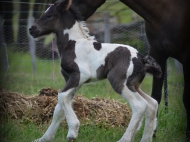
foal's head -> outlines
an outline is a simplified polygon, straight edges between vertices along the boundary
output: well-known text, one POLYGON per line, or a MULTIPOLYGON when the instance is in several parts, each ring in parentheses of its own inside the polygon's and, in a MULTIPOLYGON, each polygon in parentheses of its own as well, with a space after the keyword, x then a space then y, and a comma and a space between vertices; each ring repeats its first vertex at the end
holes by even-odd
POLYGON ((73 0, 60 0, 53 4, 44 12, 44 13, 33 25, 29 30, 30 34, 35 38, 52 33, 55 33, 61 30, 68 29, 69 29, 74 25, 75 21, 76 20, 80 20, 80 16, 79 15, 73 7, 71 7, 71 1, 73 0))

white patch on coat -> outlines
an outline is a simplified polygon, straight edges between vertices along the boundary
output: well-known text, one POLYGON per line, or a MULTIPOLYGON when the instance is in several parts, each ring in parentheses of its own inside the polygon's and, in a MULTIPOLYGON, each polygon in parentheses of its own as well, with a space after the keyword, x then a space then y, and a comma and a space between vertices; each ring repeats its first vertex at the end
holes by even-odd
POLYGON ((127 70, 127 75, 126 73, 127 78, 132 75, 134 67, 134 65, 132 61, 132 60, 131 58, 128 69, 127 70))
MULTIPOLYGON (((85 75, 87 79, 91 79, 95 81, 98 80, 97 77, 97 70, 101 65, 105 65, 105 59, 108 54, 109 53, 116 49, 117 45, 111 44, 102 44, 102 48, 99 51, 95 49, 93 43, 95 41, 82 40, 78 40, 75 47, 76 58, 75 61, 79 67, 81 74, 85 75)), ((80 82, 82 82, 81 80, 80 82)))

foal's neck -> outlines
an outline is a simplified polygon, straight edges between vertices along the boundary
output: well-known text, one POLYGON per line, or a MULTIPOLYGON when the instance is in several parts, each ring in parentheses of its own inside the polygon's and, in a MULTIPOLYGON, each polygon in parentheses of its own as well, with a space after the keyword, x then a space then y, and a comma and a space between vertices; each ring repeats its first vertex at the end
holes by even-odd
POLYGON ((70 29, 61 30, 56 32, 57 42, 57 46, 60 54, 66 50, 67 50, 69 45, 70 45, 70 41, 87 40, 95 41, 93 36, 91 36, 87 33, 89 32, 87 27, 86 26, 84 22, 80 22, 76 21, 70 29))

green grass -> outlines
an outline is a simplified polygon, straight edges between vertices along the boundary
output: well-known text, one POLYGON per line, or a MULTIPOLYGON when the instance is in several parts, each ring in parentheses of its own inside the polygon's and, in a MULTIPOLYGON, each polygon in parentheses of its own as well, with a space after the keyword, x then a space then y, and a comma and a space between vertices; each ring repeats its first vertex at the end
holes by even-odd
MULTIPOLYGON (((30 56, 24 53, 13 53, 9 50, 9 61, 10 65, 7 76, 5 80, 1 80, 1 88, 16 92, 22 93, 27 95, 38 94, 40 89, 44 87, 50 87, 54 88, 58 90, 64 86, 64 80, 60 72, 59 61, 55 61, 54 67, 52 64, 52 61, 43 61, 37 60, 36 72, 35 76, 32 72, 31 64, 30 60, 30 56), (53 69, 55 74, 55 80, 52 79, 52 75, 53 69)), ((182 75, 177 73, 175 69, 172 61, 171 60, 168 69, 168 82, 169 104, 168 111, 166 114, 163 100, 159 108, 158 126, 157 137, 153 142, 184 142, 185 139, 186 116, 182 100, 183 84, 182 75)), ((32 123, 22 123, 22 120, 12 120, 7 118, 0 122, 0 142, 30 142, 35 139, 43 135, 47 128, 49 124, 46 124, 37 126, 32 123)), ((114 142, 120 139, 124 132, 126 128, 117 128, 119 127, 111 128, 106 128, 102 125, 88 124, 90 125, 83 125, 80 127, 79 136, 76 142, 114 142)), ((105 80, 95 84, 85 85, 76 93, 81 94, 89 98, 95 97, 95 96, 103 98, 108 97, 124 102, 121 97, 114 92, 107 80, 105 80)), ((59 128, 55 138, 54 142, 66 141, 67 129, 66 124, 62 124, 59 128)), ((141 86, 142 90, 148 94, 150 94, 151 90, 151 83, 152 77, 149 75, 147 75, 141 86)), ((134 141, 139 142, 142 136, 143 128, 137 133, 134 141)))

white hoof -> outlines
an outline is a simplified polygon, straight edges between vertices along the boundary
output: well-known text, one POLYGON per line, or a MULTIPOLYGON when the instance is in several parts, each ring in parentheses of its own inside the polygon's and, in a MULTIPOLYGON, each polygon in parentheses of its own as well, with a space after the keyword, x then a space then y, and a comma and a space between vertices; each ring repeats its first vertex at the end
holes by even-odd
POLYGON ((46 140, 42 138, 38 138, 40 139, 37 139, 31 142, 51 142, 51 140, 46 140))
POLYGON ((39 139, 37 139, 31 142, 43 142, 40 137, 39 139))
POLYGON ((75 139, 76 141, 76 139, 78 136, 78 132, 73 131, 69 131, 67 137, 68 142, 73 142, 75 139))

